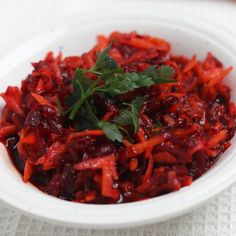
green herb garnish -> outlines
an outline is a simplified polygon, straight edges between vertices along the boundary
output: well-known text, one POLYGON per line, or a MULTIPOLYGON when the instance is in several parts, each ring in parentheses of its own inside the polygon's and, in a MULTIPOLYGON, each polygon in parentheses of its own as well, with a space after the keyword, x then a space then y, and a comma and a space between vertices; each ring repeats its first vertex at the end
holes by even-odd
POLYGON ((122 138, 121 130, 127 125, 132 125, 136 134, 139 122, 139 112, 146 98, 147 97, 138 97, 129 103, 123 103, 124 108, 122 108, 120 114, 114 119, 112 123, 103 121, 100 121, 97 115, 98 111, 92 105, 93 96, 95 93, 99 93, 109 97, 115 101, 117 100, 117 96, 134 90, 143 87, 148 87, 154 84, 168 83, 177 81, 171 79, 175 71, 170 66, 166 65, 158 67, 151 66, 146 70, 140 73, 132 72, 126 72, 108 55, 111 45, 109 45, 102 53, 98 52, 97 60, 94 66, 88 70, 77 68, 72 82, 73 86, 74 92, 68 99, 67 97, 69 108, 63 113, 68 116, 70 120, 85 120, 76 126, 81 130, 83 129, 96 128, 103 129, 107 137, 113 141, 117 141, 121 142, 122 138), (89 72, 97 75, 97 79, 95 80, 88 78, 87 73, 89 72))
POLYGON ((104 131, 106 135, 110 140, 115 141, 122 142, 122 135, 120 131, 119 130, 118 126, 116 124, 105 121, 100 121, 98 124, 99 127, 104 131))
POLYGON ((114 121, 116 123, 120 125, 133 125, 134 129, 135 134, 136 133, 138 129, 139 119, 139 112, 144 102, 147 98, 147 96, 143 97, 138 97, 131 101, 131 103, 122 103, 127 106, 128 106, 128 109, 123 109, 120 114, 120 115, 115 118, 114 121))

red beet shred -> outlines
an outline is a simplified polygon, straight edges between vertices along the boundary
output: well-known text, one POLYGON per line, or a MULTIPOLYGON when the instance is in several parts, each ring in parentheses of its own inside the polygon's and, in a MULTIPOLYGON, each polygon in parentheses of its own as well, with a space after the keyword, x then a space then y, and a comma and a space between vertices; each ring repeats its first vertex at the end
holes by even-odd
MULTIPOLYGON (((205 173, 219 157, 230 145, 230 140, 234 135, 236 126, 235 121, 236 110, 234 104, 230 100, 230 88, 221 82, 230 73, 232 67, 226 68, 209 52, 204 61, 199 61, 194 55, 190 60, 184 56, 174 56, 170 54, 170 44, 162 39, 135 33, 125 33, 113 32, 109 37, 99 36, 97 45, 88 52, 80 56, 74 56, 63 58, 60 53, 56 58, 50 51, 45 59, 33 64, 33 71, 22 83, 21 89, 9 86, 1 96, 7 102, 3 109, 0 124, 0 140, 5 143, 16 167, 22 174, 25 182, 29 181, 46 193, 62 199, 83 203, 94 203, 101 204, 131 202, 154 197, 178 190, 182 187, 190 185, 192 181, 205 173), (116 101, 99 93, 93 95, 94 105, 99 111, 98 116, 100 120, 112 121, 121 111, 120 104, 124 102, 128 103, 138 96, 148 96, 139 113, 138 121, 139 125, 136 133, 129 125, 123 127, 129 135, 124 135, 122 142, 113 141, 108 138, 101 129, 93 129, 78 131, 75 125, 84 122, 79 118, 71 120, 59 111, 58 100, 64 110, 68 108, 65 101, 73 92, 72 81, 76 68, 88 69, 94 66, 97 59, 98 51, 102 52, 112 42, 109 56, 126 72, 142 72, 154 64, 157 68, 166 64, 175 70, 172 79, 178 81, 174 83, 156 84, 149 87, 139 88, 118 96, 116 101)), ((87 73, 92 80, 97 80, 96 75, 87 73)))

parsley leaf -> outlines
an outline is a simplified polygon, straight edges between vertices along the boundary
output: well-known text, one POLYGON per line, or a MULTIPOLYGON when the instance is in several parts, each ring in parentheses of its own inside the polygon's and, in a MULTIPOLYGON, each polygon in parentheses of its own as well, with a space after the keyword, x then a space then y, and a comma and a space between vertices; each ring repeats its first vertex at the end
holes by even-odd
POLYGON ((97 116, 98 111, 97 110, 92 104, 92 99, 88 100, 87 99, 81 107, 79 112, 77 116, 78 119, 76 121, 74 125, 77 130, 81 131, 87 129, 97 129, 98 127, 99 120, 97 116))
POLYGON ((121 133, 118 128, 118 126, 116 124, 105 121, 100 121, 98 124, 99 127, 104 131, 106 135, 110 140, 115 141, 122 142, 122 138, 123 138, 121 133))
POLYGON ((94 82, 94 81, 86 77, 86 71, 80 68, 77 68, 75 72, 74 79, 73 77, 72 83, 74 91, 79 96, 89 88, 94 82))
POLYGON ((114 117, 114 122, 120 125, 132 125, 132 115, 130 111, 126 109, 122 109, 124 110, 121 110, 120 114, 115 119, 114 117))
POLYGON ((81 72, 81 70, 77 70, 76 69, 75 74, 73 81, 73 86, 75 90, 76 94, 76 95, 78 98, 77 102, 72 105, 73 106, 69 108, 70 115, 69 113, 69 119, 73 120, 78 112, 80 108, 86 100, 86 99, 94 94, 96 87, 100 80, 98 78, 96 81, 92 81, 91 79, 83 77, 83 75, 81 72))
POLYGON ((139 112, 144 102, 147 98, 148 97, 138 97, 136 98, 129 104, 126 103, 124 104, 130 106, 131 110, 133 126, 134 126, 134 132, 136 133, 138 131, 139 121, 139 112))
POLYGON ((163 65, 158 68, 155 67, 157 66, 151 66, 141 73, 145 76, 148 76, 152 78, 154 83, 159 84, 164 83, 177 82, 176 80, 170 79, 173 75, 174 73, 174 69, 168 65, 163 65))
POLYGON ((135 107, 138 111, 140 110, 144 102, 147 100, 148 96, 145 96, 141 97, 137 97, 131 101, 131 105, 135 107))
POLYGON ((171 66, 165 65, 163 65, 159 67, 156 72, 156 75, 159 79, 168 80, 173 76, 174 72, 173 68, 169 67, 171 66))
POLYGON ((144 75, 136 73, 132 72, 134 73, 125 73, 122 75, 117 75, 114 77, 110 77, 106 80, 106 84, 104 88, 98 90, 100 91, 108 94, 112 96, 115 96, 126 93, 135 89, 142 87, 146 87, 150 86, 154 84, 151 77, 148 77, 144 75))
POLYGON ((132 125, 134 126, 134 130, 135 134, 138 130, 139 122, 139 112, 144 102, 147 98, 146 96, 144 97, 138 97, 132 100, 131 103, 122 103, 130 108, 122 110, 119 116, 114 119, 114 123, 115 122, 120 125, 132 125))
POLYGON ((100 50, 97 55, 97 60, 95 64, 92 68, 91 70, 94 71, 98 70, 102 68, 110 65, 111 61, 109 60, 110 58, 108 54, 111 48, 111 44, 109 44, 108 47, 107 46, 101 54, 100 50))

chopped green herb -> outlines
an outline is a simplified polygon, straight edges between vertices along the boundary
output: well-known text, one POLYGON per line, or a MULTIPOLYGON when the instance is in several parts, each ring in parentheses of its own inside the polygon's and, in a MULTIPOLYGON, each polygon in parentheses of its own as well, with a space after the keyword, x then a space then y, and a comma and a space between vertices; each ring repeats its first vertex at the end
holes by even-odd
POLYGON ((123 108, 120 113, 119 116, 114 119, 113 123, 100 121, 96 113, 91 105, 92 96, 96 93, 103 93, 115 100, 118 95, 126 93, 142 87, 148 87, 154 84, 177 82, 171 79, 175 71, 170 66, 166 65, 156 68, 155 66, 151 66, 146 70, 140 73, 132 72, 124 72, 120 66, 108 55, 111 45, 109 45, 104 51, 98 53, 97 60, 94 66, 88 70, 77 68, 72 83, 74 92, 67 100, 69 107, 63 114, 68 115, 69 119, 74 120, 77 118, 82 120, 75 126, 80 129, 102 128, 109 139, 121 142, 122 138, 122 135, 119 130, 119 127, 127 125, 133 125, 135 134, 137 132, 139 123, 139 112, 146 98, 139 97, 135 99, 130 103, 123 103, 128 108, 123 108), (89 72, 98 76, 96 80, 89 79, 87 73, 89 72))
POLYGON ((105 121, 100 121, 98 125, 105 133, 106 135, 110 140, 115 141, 122 142, 122 139, 123 137, 119 130, 118 126, 116 124, 105 121))
POLYGON ((144 102, 147 98, 146 96, 144 97, 138 97, 131 101, 131 103, 123 103, 130 108, 122 110, 119 116, 114 119, 114 123, 115 122, 120 125, 132 125, 134 126, 134 130, 135 134, 138 130, 139 122, 139 112, 144 102))
POLYGON ((115 77, 112 77, 112 76, 107 79, 106 82, 105 86, 102 88, 98 90, 101 92, 106 93, 112 96, 115 96, 126 93, 135 89, 142 87, 148 87, 154 84, 151 77, 147 77, 143 75, 136 73, 132 73, 116 74, 115 77))
POLYGON ((96 71, 107 66, 109 67, 108 59, 109 60, 111 59, 108 54, 111 48, 111 44, 109 44, 107 48, 106 47, 102 53, 99 51, 97 56, 97 60, 95 64, 92 68, 91 71, 96 71))
POLYGON ((78 116, 79 123, 75 125, 77 130, 93 129, 97 129, 98 127, 99 120, 97 116, 97 112, 93 105, 92 107, 92 103, 86 100, 84 104, 81 108, 79 113, 78 116))
POLYGON ((99 79, 98 78, 95 82, 94 80, 88 87, 86 83, 84 83, 85 78, 81 77, 78 79, 76 79, 76 81, 78 84, 80 92, 80 95, 78 101, 74 104, 72 109, 69 115, 69 119, 73 120, 75 117, 80 108, 83 104, 89 97, 93 95, 96 89, 96 85, 99 83, 99 79))
POLYGON ((154 83, 159 84, 163 83, 178 82, 175 80, 171 79, 174 73, 174 69, 168 65, 163 65, 158 68, 155 67, 157 66, 151 66, 141 73, 144 75, 152 78, 154 82, 154 83))
POLYGON ((124 109, 120 112, 119 116, 117 116, 114 120, 114 122, 120 125, 126 126, 124 125, 132 125, 132 115, 130 110, 124 109))
POLYGON ((163 65, 157 69, 156 74, 156 79, 168 80, 173 76, 174 72, 173 68, 169 67, 171 66, 165 65, 163 65))

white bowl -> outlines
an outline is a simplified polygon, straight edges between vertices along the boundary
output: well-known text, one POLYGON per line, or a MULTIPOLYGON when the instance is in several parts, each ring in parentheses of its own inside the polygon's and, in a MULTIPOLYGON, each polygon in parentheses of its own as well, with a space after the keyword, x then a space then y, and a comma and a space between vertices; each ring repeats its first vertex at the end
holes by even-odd
MULTIPOLYGON (((139 32, 165 38, 172 43, 172 52, 176 54, 183 54, 190 57, 195 54, 202 60, 209 50, 227 66, 236 66, 236 49, 235 40, 229 32, 211 23, 187 15, 183 13, 160 8, 155 9, 155 4, 149 5, 144 4, 142 8, 130 9, 123 9, 122 13, 117 9, 109 9, 105 11, 93 11, 61 20, 53 30, 33 39, 11 54, 0 62, 0 91, 4 91, 8 85, 19 85, 21 80, 25 78, 27 74, 31 72, 30 62, 39 60, 50 50, 57 52, 61 48, 64 55, 82 54, 94 45, 96 35, 102 33, 106 35, 115 30, 125 31, 129 32, 135 30, 139 32)), ((47 221, 84 228, 118 228, 138 225, 165 220, 187 212, 211 198, 233 183, 236 178, 236 139, 233 138, 231 147, 225 152, 217 163, 205 174, 197 180, 193 182, 191 186, 183 188, 179 191, 143 201, 116 205, 91 205, 68 202, 52 197, 41 192, 29 183, 23 183, 21 177, 12 164, 3 145, 0 146, 0 197, 3 201, 32 216, 41 218, 47 221)), ((235 70, 225 81, 232 89, 232 100, 236 103, 236 75, 235 70)), ((0 106, 3 107, 3 101, 0 106)))

